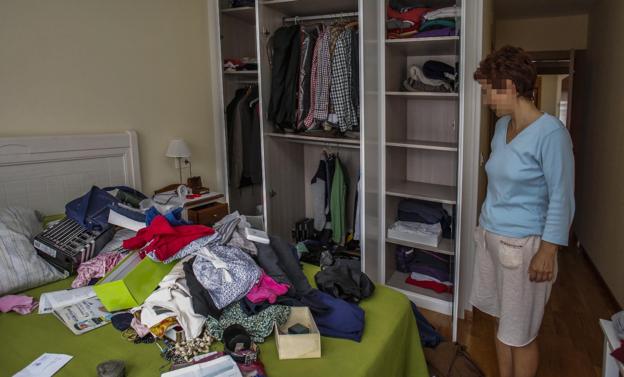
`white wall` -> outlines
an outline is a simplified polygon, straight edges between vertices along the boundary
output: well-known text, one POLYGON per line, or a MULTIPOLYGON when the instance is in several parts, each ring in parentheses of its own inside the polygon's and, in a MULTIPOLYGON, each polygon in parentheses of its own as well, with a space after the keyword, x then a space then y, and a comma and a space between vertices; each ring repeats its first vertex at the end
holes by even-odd
POLYGON ((213 187, 216 183, 214 146, 209 67, 212 63, 208 49, 206 0, 2 0, 0 4, 0 136, 115 132, 134 128, 139 134, 143 186, 146 193, 163 185, 178 182, 178 173, 171 160, 164 156, 168 141, 175 137, 185 138, 192 150, 193 174, 202 176, 204 183, 213 187))
POLYGON ((582 199, 577 203, 576 224, 576 231, 580 241, 616 298, 620 305, 624 305, 624 244, 620 236, 622 232, 622 215, 624 211, 624 166, 623 162, 624 140, 624 129, 622 125, 624 117, 624 23, 624 2, 620 0, 598 0, 590 12, 589 20, 588 65, 590 70, 589 111, 580 138, 582 159, 577 173, 579 177, 577 189, 582 199))
POLYGON ((558 91, 560 83, 558 79, 558 75, 540 75, 541 79, 540 103, 539 106, 540 110, 548 113, 554 116, 557 116, 558 104, 558 91))
POLYGON ((585 49, 587 46, 587 39, 588 15, 573 15, 568 16, 536 18, 514 19, 507 19, 497 20, 495 24, 495 47, 499 48, 507 44, 515 46, 521 47, 528 51, 547 51, 577 49, 585 49))

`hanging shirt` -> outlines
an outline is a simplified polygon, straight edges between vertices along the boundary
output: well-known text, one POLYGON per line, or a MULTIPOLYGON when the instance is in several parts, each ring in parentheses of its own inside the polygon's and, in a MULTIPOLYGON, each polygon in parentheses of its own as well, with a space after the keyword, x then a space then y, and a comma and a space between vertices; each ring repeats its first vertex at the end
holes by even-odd
POLYGON ((314 120, 321 122, 327 121, 329 104, 329 90, 331 78, 331 66, 330 47, 332 32, 332 28, 328 26, 328 30, 318 39, 317 44, 320 43, 317 57, 316 78, 316 83, 315 92, 311 93, 315 95, 314 110, 314 120))
POLYGON ((560 245, 567 245, 569 228, 573 218, 575 208, 574 195, 574 159, 571 139, 567 130, 558 119, 548 114, 543 115, 519 133, 511 142, 507 143, 506 139, 511 117, 505 116, 498 120, 491 144, 492 152, 486 166, 488 181, 487 194, 480 217, 480 223, 483 228, 493 233, 509 237, 520 238, 535 235, 540 236, 545 241, 560 245))
POLYGON ((346 191, 347 191, 345 178, 340 161, 336 158, 335 170, 331 186, 330 210, 331 218, 332 240, 338 244, 342 244, 344 241, 346 226, 345 216, 346 208, 345 209, 346 201, 346 191))
POLYGON ((343 132, 357 128, 357 114, 351 98, 351 30, 347 29, 342 32, 337 40, 332 62, 330 96, 333 111, 337 116, 337 122, 339 130, 343 132))
POLYGON ((305 129, 305 123, 304 121, 310 111, 311 99, 311 71, 315 47, 319 31, 317 27, 311 28, 311 29, 301 26, 301 33, 302 37, 301 46, 297 101, 297 129, 305 129))
POLYGON ((304 125, 306 129, 313 129, 316 124, 315 120, 316 98, 316 93, 318 85, 318 70, 319 58, 322 42, 325 36, 326 30, 322 30, 324 31, 320 31, 315 43, 312 57, 312 61, 310 71, 310 104, 308 112, 304 119, 304 125))

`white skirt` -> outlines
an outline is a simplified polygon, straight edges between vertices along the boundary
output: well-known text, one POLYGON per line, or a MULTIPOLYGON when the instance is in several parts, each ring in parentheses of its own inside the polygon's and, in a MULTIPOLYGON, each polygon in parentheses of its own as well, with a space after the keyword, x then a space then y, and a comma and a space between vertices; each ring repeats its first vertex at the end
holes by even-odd
POLYGON ((504 344, 515 347, 521 347, 529 344, 537 337, 543 317, 545 308, 549 298, 552 286, 557 274, 557 265, 556 261, 553 281, 547 282, 530 282, 528 271, 532 257, 536 254, 540 246, 541 238, 537 236, 531 236, 523 238, 514 238, 497 235, 478 227, 475 231, 475 239, 476 245, 474 278, 471 297, 471 304, 486 313, 499 318, 497 338, 504 344))

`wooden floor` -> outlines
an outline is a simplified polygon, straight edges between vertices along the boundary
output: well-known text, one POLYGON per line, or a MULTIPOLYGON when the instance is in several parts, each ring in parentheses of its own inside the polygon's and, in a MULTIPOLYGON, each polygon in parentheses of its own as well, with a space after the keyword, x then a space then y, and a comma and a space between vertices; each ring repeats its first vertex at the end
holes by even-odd
MULTIPOLYGON (((602 362, 602 333, 598 323, 598 318, 608 318, 619 309, 597 278, 595 271, 584 255, 574 249, 566 249, 559 253, 559 275, 553 289, 547 308, 538 340, 540 347, 540 366, 538 372, 538 377, 600 377, 602 362)), ((458 329, 459 342, 467 346, 469 352, 488 377, 498 376, 498 371, 494 341, 495 322, 493 318, 475 309, 471 320, 461 320, 458 329)), ((450 339, 450 322, 446 316, 424 310, 423 313, 444 336, 450 339)))

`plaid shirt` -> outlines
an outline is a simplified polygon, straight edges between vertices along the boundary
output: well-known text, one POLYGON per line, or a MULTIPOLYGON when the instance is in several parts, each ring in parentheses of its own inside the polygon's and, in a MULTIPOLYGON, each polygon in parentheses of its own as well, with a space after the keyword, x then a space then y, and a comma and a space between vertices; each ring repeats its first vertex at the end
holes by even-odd
POLYGON ((351 64, 351 55, 352 51, 351 36, 352 30, 344 30, 337 40, 331 67, 331 80, 330 97, 333 110, 338 118, 338 128, 343 132, 357 128, 358 116, 353 104, 351 96, 351 77, 352 73, 351 64))
POLYGON ((321 40, 320 36, 317 44, 320 44, 319 49, 317 65, 316 90, 310 93, 315 96, 314 116, 314 120, 321 122, 327 120, 329 104, 329 90, 331 78, 331 65, 330 48, 331 28, 330 26, 323 36, 321 40))
POLYGON ((310 129, 314 128, 315 123, 314 121, 314 117, 316 101, 316 95, 315 95, 318 82, 318 78, 317 74, 318 70, 318 61, 321 44, 321 42, 324 38, 326 31, 321 31, 318 36, 317 41, 314 48, 312 60, 310 84, 310 109, 304 120, 305 128, 310 129))

